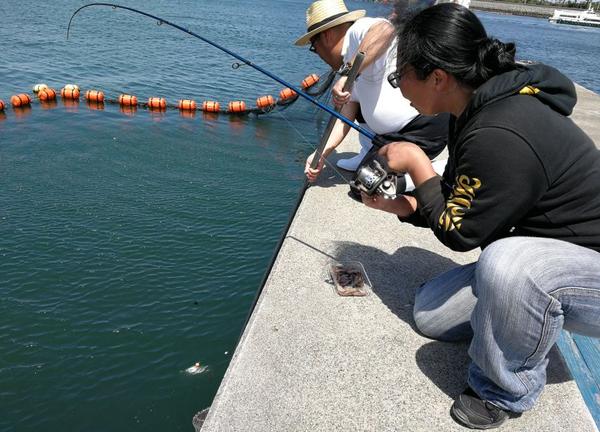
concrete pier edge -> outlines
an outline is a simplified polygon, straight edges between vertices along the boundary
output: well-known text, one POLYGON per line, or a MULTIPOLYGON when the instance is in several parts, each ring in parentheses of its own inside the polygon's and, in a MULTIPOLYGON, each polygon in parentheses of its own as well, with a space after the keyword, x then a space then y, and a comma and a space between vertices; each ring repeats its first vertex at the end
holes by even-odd
MULTIPOLYGON (((446 248, 427 230, 400 223, 393 216, 371 210, 346 197, 347 186, 328 167, 317 184, 306 191, 288 230, 202 428, 203 432, 228 431, 394 431, 464 430, 449 417, 449 406, 466 385, 467 344, 453 344, 434 341, 417 334, 412 319, 412 305, 415 289, 423 282, 447 269, 476 260, 479 252, 455 253, 446 248), (358 261, 363 264, 374 288, 366 298, 337 297, 329 280, 328 265, 334 261, 358 261)), ((519 418, 508 421, 500 430, 511 431, 597 431, 596 426, 558 350, 551 351, 547 385, 536 407, 519 418)), ((600 96, 577 85, 579 101, 571 118, 600 145, 600 96)), ((336 157, 345 157, 358 146, 354 134, 341 145, 336 157)))

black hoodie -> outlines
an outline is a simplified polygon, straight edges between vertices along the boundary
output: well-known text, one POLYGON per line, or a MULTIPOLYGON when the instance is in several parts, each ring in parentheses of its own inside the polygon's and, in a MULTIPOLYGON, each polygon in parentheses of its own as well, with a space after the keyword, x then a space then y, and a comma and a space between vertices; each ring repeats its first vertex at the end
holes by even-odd
POLYGON ((461 116, 457 119, 449 141, 449 161, 443 177, 435 177, 425 182, 415 191, 420 213, 439 240, 452 249, 463 251, 485 246, 498 239, 514 235, 552 238, 571 242, 600 252, 600 154, 589 137, 569 118, 577 99, 573 83, 555 69, 544 65, 528 65, 494 77, 480 87, 461 116))

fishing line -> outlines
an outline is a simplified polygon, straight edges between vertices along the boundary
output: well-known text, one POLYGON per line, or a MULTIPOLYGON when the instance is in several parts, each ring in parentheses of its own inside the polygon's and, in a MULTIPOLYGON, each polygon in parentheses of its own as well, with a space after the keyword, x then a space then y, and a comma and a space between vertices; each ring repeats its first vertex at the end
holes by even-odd
MULTIPOLYGON (((322 156, 322 152, 320 155, 319 154, 317 146, 313 144, 301 133, 299 129, 295 127, 283 113, 278 112, 283 118, 298 135, 311 147, 315 150, 315 156, 316 156, 322 156)), ((327 164, 327 166, 331 168, 339 177, 343 179, 343 181, 349 185, 352 183, 339 171, 335 168, 335 164, 330 162, 326 157, 322 157, 327 164)))
MULTIPOLYGON (((166 24, 181 31, 199 39, 228 54, 272 79, 289 88, 305 99, 343 122, 371 140, 376 137, 373 133, 363 128, 344 116, 338 113, 331 108, 321 103, 311 96, 303 91, 255 64, 245 59, 239 55, 185 28, 161 18, 133 8, 110 3, 91 3, 81 7, 74 12, 69 21, 67 32, 67 39, 69 38, 70 30, 73 19, 80 11, 88 7, 95 6, 108 6, 114 9, 121 8, 148 17, 156 21, 158 25, 166 24)), ((281 236, 270 263, 269 267, 265 273, 259 289, 256 293, 250 310, 245 321, 242 331, 238 340, 238 344, 248 323, 273 267, 275 259, 278 254, 285 239, 285 236, 281 236)), ((288 232, 308 186, 308 181, 305 181, 299 193, 292 212, 290 215, 286 226, 283 232, 288 232)), ((336 75, 332 74, 331 79, 336 75)))
POLYGON ((295 86, 289 83, 268 71, 224 47, 190 30, 157 16, 129 7, 111 3, 91 3, 81 7, 74 12, 69 21, 66 38, 68 40, 73 19, 80 11, 88 7, 95 6, 106 6, 115 9, 119 8, 133 12, 150 18, 156 21, 159 26, 165 24, 184 32, 205 42, 226 53, 283 85, 290 88, 305 99, 342 121, 373 141, 375 135, 329 107, 321 103, 295 86))

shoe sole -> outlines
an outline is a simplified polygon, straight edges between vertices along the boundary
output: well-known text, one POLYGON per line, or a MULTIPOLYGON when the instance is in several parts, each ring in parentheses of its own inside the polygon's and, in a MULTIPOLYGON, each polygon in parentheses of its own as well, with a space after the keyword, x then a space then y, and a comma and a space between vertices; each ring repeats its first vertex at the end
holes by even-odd
POLYGON ((451 417, 461 425, 471 429, 485 430, 490 429, 497 428, 503 424, 506 419, 505 419, 500 422, 493 423, 488 425, 475 425, 470 422, 462 413, 462 412, 457 410, 452 406, 450 411, 451 417))

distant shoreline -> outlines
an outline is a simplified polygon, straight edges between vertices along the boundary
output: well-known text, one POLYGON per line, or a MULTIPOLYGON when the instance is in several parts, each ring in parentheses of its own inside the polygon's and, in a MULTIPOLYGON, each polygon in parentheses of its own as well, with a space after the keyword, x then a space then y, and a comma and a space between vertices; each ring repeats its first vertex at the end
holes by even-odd
POLYGON ((476 0, 472 0, 470 5, 471 9, 492 12, 524 16, 543 18, 548 18, 553 15, 554 11, 557 7, 520 4, 520 3, 497 2, 476 0))
MULTIPOLYGON (((540 18, 548 18, 552 16, 555 9, 561 9, 560 5, 553 6, 541 5, 531 5, 519 3, 494 1, 471 0, 470 9, 477 10, 514 15, 535 17, 540 18)), ((378 3, 392 3, 394 0, 369 0, 378 3)), ((566 7, 562 7, 562 9, 571 9, 566 7)), ((580 10, 582 9, 571 8, 574 10, 580 10)))

